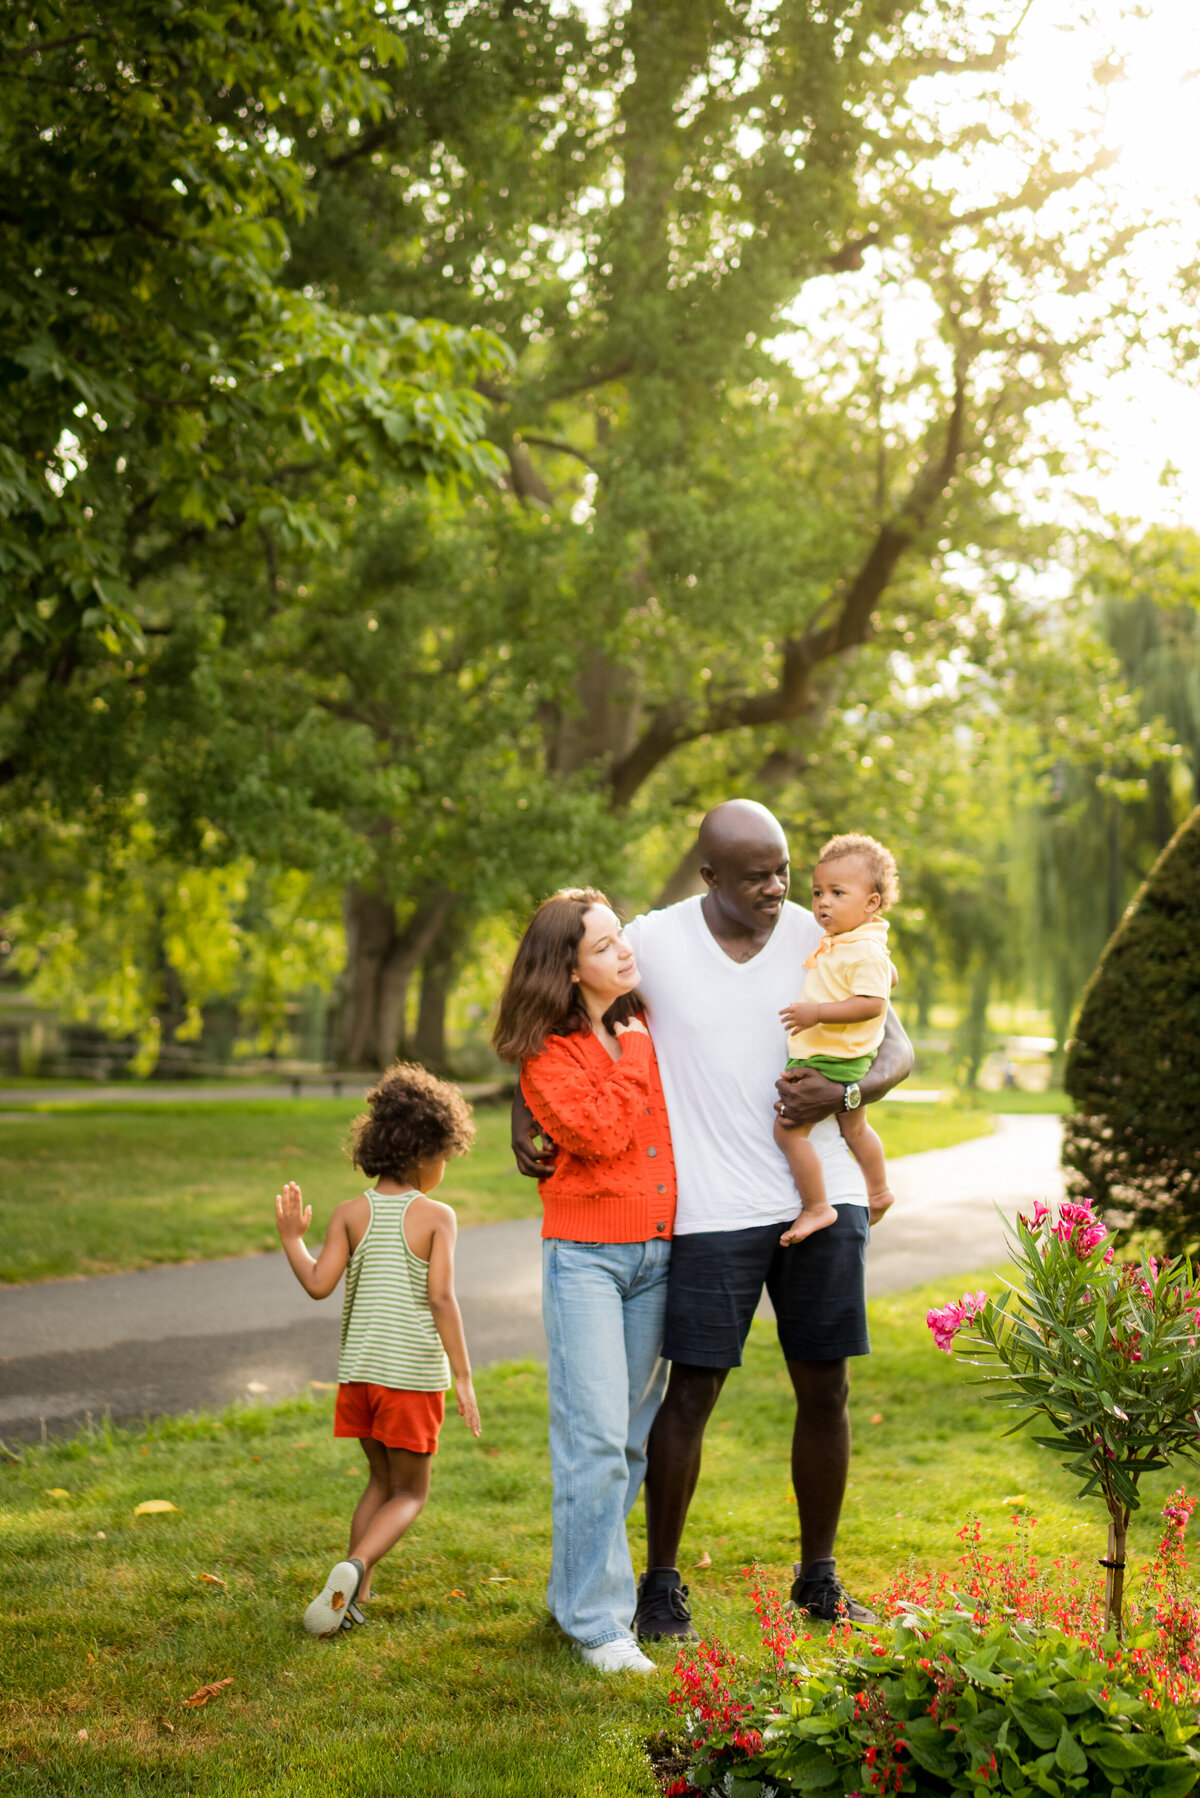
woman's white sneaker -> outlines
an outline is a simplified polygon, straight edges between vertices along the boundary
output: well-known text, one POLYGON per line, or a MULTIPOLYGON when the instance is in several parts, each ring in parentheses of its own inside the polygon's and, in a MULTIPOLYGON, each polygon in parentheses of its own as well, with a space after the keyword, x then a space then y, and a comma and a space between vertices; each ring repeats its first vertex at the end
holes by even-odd
POLYGON ((629 1672, 649 1675, 657 1671, 654 1663, 643 1654, 632 1637, 621 1637, 595 1647, 576 1644, 576 1651, 583 1664, 604 1672, 629 1672))

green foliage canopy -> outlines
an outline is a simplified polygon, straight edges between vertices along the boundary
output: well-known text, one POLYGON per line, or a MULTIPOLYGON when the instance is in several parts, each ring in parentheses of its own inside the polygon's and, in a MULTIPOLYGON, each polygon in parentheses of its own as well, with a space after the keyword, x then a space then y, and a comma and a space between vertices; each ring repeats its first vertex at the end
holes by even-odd
POLYGON ((211 531, 269 527, 294 546, 328 537, 329 520, 305 502, 305 483, 333 462, 348 476, 381 465, 403 478, 475 476, 492 468, 472 381, 503 366, 503 351, 487 337, 388 313, 364 317, 283 285, 288 222, 302 220, 314 206, 296 132, 376 123, 391 105, 381 74, 400 49, 392 26, 363 0, 267 0, 253 8, 223 0, 202 8, 159 0, 117 0, 101 12, 79 1, 36 3, 7 7, 0 29, 0 246, 5 269, 0 338, 0 679, 7 691, 37 672, 63 685, 98 631, 111 652, 141 636, 130 596, 144 574, 178 564, 211 531))

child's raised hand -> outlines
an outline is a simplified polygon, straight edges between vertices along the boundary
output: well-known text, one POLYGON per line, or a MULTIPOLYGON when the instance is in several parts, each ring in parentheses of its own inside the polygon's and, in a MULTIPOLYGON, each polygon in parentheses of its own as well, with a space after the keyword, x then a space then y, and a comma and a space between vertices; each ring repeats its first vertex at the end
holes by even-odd
POLYGON ((812 1027, 819 1022, 819 1004, 815 1002, 796 1001, 781 1010, 780 1017, 790 1031, 802 1031, 812 1027))
POLYGON ((459 1415, 463 1418, 474 1437, 478 1439, 481 1433, 481 1420, 471 1380, 456 1382, 456 1396, 459 1415))
POLYGON ((287 1182, 275 1201, 275 1213, 277 1230, 282 1241, 297 1240, 305 1235, 311 1223, 311 1206, 303 1206, 301 1189, 296 1182, 287 1182))

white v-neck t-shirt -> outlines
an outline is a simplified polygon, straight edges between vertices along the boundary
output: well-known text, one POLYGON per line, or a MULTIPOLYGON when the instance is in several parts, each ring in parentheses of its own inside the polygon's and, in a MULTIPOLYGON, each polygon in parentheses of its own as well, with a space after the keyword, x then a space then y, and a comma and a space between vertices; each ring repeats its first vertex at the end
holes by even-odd
MULTIPOLYGON (((704 918, 699 896, 634 918, 624 933, 637 958, 670 1121, 678 1188, 675 1235, 732 1230, 791 1221, 799 1212, 799 1199, 786 1162, 773 1137, 775 1086, 787 1059, 786 1031, 779 1010, 802 993, 805 961, 823 934, 810 912, 786 901, 766 946, 748 962, 735 962, 719 947, 704 918)), ((814 1125, 809 1137, 820 1156, 830 1203, 867 1205, 864 1177, 831 1116, 814 1125)))

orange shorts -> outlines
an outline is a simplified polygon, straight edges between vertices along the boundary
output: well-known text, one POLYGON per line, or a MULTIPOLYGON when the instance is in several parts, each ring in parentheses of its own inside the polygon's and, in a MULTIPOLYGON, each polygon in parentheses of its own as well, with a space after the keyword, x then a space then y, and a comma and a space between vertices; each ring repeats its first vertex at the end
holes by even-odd
POLYGON ((431 1455, 437 1452, 439 1433, 445 1416, 445 1394, 441 1391, 415 1391, 395 1389, 370 1382, 339 1383, 335 1408, 334 1435, 341 1438, 373 1439, 388 1447, 431 1455))

